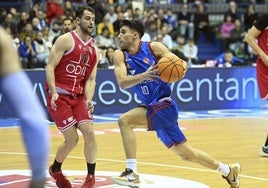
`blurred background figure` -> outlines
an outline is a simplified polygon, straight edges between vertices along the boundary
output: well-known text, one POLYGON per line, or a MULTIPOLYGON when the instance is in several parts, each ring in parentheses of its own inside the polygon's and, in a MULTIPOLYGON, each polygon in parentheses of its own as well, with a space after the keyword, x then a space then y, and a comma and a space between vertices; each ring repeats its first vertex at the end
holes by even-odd
POLYGON ((12 44, 12 40, 4 30, 0 27, 0 89, 10 106, 13 110, 15 115, 20 118, 20 126, 26 151, 28 155, 29 164, 31 172, 31 181, 27 188, 45 188, 46 178, 46 173, 49 151, 49 133, 48 126, 45 122, 46 118, 45 113, 36 95, 33 95, 33 87, 30 80, 22 70, 16 50, 12 44))

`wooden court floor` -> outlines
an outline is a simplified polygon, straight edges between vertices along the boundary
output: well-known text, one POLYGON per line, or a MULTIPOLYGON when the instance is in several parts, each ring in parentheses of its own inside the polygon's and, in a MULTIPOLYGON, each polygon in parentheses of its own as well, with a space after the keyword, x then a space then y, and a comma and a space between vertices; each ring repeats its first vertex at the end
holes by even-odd
MULTIPOLYGON (((215 158, 226 163, 232 163, 239 162, 242 166, 242 172, 240 176, 241 188, 268 188, 268 158, 260 157, 260 149, 268 131, 268 117, 230 117, 226 118, 180 120, 180 125, 192 146, 205 151, 215 158)), ((136 130, 136 134, 138 147, 138 152, 137 156, 139 173, 146 174, 160 175, 196 181, 207 185, 212 188, 224 188, 229 187, 226 182, 222 179, 220 174, 199 165, 182 160, 166 148, 157 138, 154 132, 148 132, 141 130, 136 130)), ((116 123, 96 123, 94 127, 98 144, 97 171, 116 171, 121 172, 125 167, 125 159, 120 134, 116 123)), ((21 137, 18 128, 0 128, 0 170, 21 169, 27 169, 28 165, 24 148, 21 142, 21 137)), ((83 155, 83 140, 80 136, 79 144, 72 152, 63 165, 63 169, 74 170, 85 170, 85 163, 83 155)), ((58 132, 55 126, 51 126, 51 153, 49 162, 53 162, 55 152, 59 144, 63 141, 62 137, 58 132)))

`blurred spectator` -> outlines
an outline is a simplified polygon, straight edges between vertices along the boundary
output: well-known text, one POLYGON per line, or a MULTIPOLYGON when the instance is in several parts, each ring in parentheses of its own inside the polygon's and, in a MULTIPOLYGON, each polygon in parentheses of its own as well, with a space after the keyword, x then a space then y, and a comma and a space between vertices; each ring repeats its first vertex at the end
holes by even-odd
POLYGON ((13 42, 14 48, 15 46, 18 50, 19 44, 20 46, 20 41, 18 37, 14 36, 14 34, 12 32, 10 27, 8 26, 4 27, 3 27, 7 33, 8 34, 11 36, 13 42))
POLYGON ((176 37, 175 42, 174 40, 172 52, 182 59, 186 61, 186 62, 188 61, 183 52, 183 48, 185 44, 185 39, 183 35, 179 34, 176 37))
POLYGON ((146 19, 142 20, 144 21, 144 25, 146 26, 151 22, 156 21, 158 17, 155 17, 154 14, 150 13, 151 14, 148 14, 146 19))
POLYGON ((105 7, 100 1, 96 0, 87 0, 87 2, 88 6, 92 7, 95 11, 95 25, 97 25, 102 22, 105 15, 106 15, 107 11, 105 7))
POLYGON ((241 21, 242 21, 242 17, 241 19, 242 14, 238 9, 235 1, 230 1, 229 4, 229 8, 225 13, 225 18, 230 15, 231 17, 231 21, 233 22, 237 19, 241 21))
POLYGON ((110 37, 114 37, 114 33, 113 24, 110 23, 108 17, 104 16, 103 21, 98 24, 97 27, 97 35, 101 35, 102 31, 104 27, 108 28, 110 36, 110 37))
POLYGON ((60 35, 61 33, 61 28, 56 20, 55 23, 54 21, 51 28, 50 29, 50 33, 49 31, 50 34, 49 41, 51 41, 53 45, 53 40, 55 37, 60 35))
POLYGON ((206 37, 207 42, 212 43, 213 43, 214 35, 214 33, 211 26, 209 24, 209 15, 205 10, 204 4, 199 4, 197 7, 196 11, 194 15, 194 38, 197 43, 201 31, 206 37))
POLYGON ((17 9, 14 7, 10 7, 9 9, 9 13, 11 13, 13 17, 13 21, 17 24, 20 18, 20 12, 17 12, 17 9))
POLYGON ((4 22, 6 17, 7 12, 5 8, 4 7, 0 7, 0 23, 2 26, 4 22))
POLYGON ((40 67, 44 67, 48 62, 48 59, 50 50, 43 36, 43 35, 42 31, 38 31, 40 32, 37 32, 36 37, 34 41, 36 52, 36 56, 38 63, 39 66, 40 64, 40 67))
POLYGON ((66 15, 66 17, 71 17, 69 18, 75 19, 75 15, 76 17, 75 12, 75 11, 73 6, 71 2, 72 1, 67 0, 66 2, 65 0, 64 7, 64 15, 66 15))
POLYGON ((158 17, 156 8, 154 6, 150 6, 148 11, 148 15, 152 15, 155 19, 156 18, 158 17))
POLYGON ((25 40, 20 44, 19 49, 19 53, 21 58, 22 66, 25 69, 31 69, 36 67, 38 61, 37 60, 36 55, 36 51, 35 46, 32 40, 31 36, 25 36, 25 40))
MULTIPOLYGON (((176 18, 174 14, 173 13, 172 9, 170 8, 168 8, 165 15, 164 14, 164 18, 161 19, 162 24, 163 23, 167 23, 169 27, 169 31, 173 31, 171 30, 175 29, 176 25, 176 18)), ((158 18, 160 18, 162 17, 159 17, 159 14, 158 16, 158 18)), ((159 13, 159 11, 157 12, 159 13)))
POLYGON ((115 12, 116 14, 123 13, 123 9, 122 5, 118 4, 116 4, 115 7, 115 12))
POLYGON ((234 56, 231 50, 226 50, 226 51, 222 53, 217 57, 215 58, 216 66, 219 67, 226 67, 239 66, 244 65, 244 60, 239 58, 235 56, 234 56))
MULTIPOLYGON (((146 10, 145 9, 142 13, 142 17, 141 21, 144 26, 146 26, 146 25, 148 18, 148 11, 146 10)), ((162 11, 163 11, 163 10, 162 9, 162 11)))
POLYGON ((17 29, 18 33, 21 33, 23 29, 26 25, 28 20, 28 16, 27 12, 23 11, 22 10, 20 17, 20 18, 17 24, 17 29))
POLYGON ((117 20, 112 24, 113 26, 114 32, 116 37, 119 33, 120 25, 120 24, 123 19, 124 21, 124 16, 123 12, 121 12, 117 14, 118 16, 117 20))
POLYGON ((132 7, 127 7, 126 11, 124 13, 124 18, 127 20, 132 20, 133 18, 133 12, 132 7))
MULTIPOLYGON (((163 23, 169 24, 168 18, 169 20, 170 18, 170 24, 171 22, 170 28, 175 28, 171 25, 173 25, 173 16, 175 19, 175 26, 176 24, 176 19, 172 12, 170 14, 170 12, 167 14, 165 14, 164 10, 161 8, 159 8, 157 12, 157 18, 162 21, 160 22, 163 23), (172 16, 169 16, 170 15, 172 16)), ((153 20, 156 18, 152 17, 154 18, 153 20)))
POLYGON ((36 18, 37 17, 38 18, 40 23, 39 22, 41 30, 46 26, 47 26, 46 17, 46 12, 45 14, 42 10, 38 10, 36 18))
POLYGON ((168 27, 167 23, 166 25, 164 24, 161 29, 161 32, 163 36, 162 43, 163 41, 163 45, 164 43, 170 51, 171 50, 173 49, 173 43, 172 38, 169 34, 168 31, 168 27))
POLYGON ((113 5, 109 5, 108 10, 108 11, 105 16, 105 18, 106 16, 111 24, 112 24, 117 20, 118 16, 116 12, 115 13, 115 9, 113 5))
POLYGON ((98 48, 102 48, 102 49, 107 47, 109 46, 113 46, 114 44, 114 42, 113 37, 110 37, 111 35, 108 28, 107 27, 103 27, 102 30, 102 32, 98 35, 95 37, 96 41, 96 46, 97 44, 98 48))
POLYGON ((230 49, 234 52, 237 57, 240 56, 241 59, 241 55, 245 53, 241 52, 241 50, 243 50, 245 46, 245 33, 243 28, 242 27, 240 20, 236 20, 235 23, 235 28, 231 31, 230 38, 229 49, 230 49))
POLYGON ((180 29, 180 34, 182 34, 186 39, 195 37, 194 36, 194 25, 192 21, 192 15, 188 10, 188 4, 186 3, 185 2, 182 6, 182 10, 178 12, 177 18, 178 22, 178 25, 180 29), (189 35, 186 35, 187 34, 189 35))
POLYGON ((199 64, 198 61, 198 56, 197 58, 198 52, 198 48, 196 44, 195 43, 193 38, 189 38, 186 44, 183 46, 182 51, 185 57, 189 67, 193 64, 199 64))
POLYGON ((29 20, 31 20, 35 17, 37 16, 39 8, 40 8, 39 3, 37 3, 35 2, 31 8, 29 14, 29 20))
POLYGON ((17 36, 18 34, 17 30, 17 26, 13 18, 13 15, 10 13, 9 12, 6 16, 6 17, 3 24, 4 27, 8 27, 6 26, 10 27, 11 30, 14 35, 17 36))
POLYGON ((110 46, 105 50, 105 56, 101 58, 100 59, 98 66, 98 68, 105 69, 113 69, 114 67, 113 61, 112 60, 112 56, 115 50, 116 49, 110 46))
POLYGON ((28 36, 30 36, 32 40, 33 38, 34 40, 35 34, 33 30, 33 28, 31 22, 27 22, 21 33, 19 33, 19 38, 21 42, 24 41, 25 41, 25 37, 28 36))
POLYGON ((133 15, 133 19, 136 20, 141 21, 142 19, 142 14, 140 8, 136 7, 134 10, 133 15))
POLYGON ((39 30, 40 32, 42 29, 40 22, 40 20, 36 17, 35 16, 32 20, 32 24, 33 30, 36 34, 39 30))
POLYGON ((59 16, 64 14, 64 11, 62 5, 62 0, 48 0, 47 2, 46 9, 46 13, 47 23, 49 24, 53 23, 54 20, 58 20, 57 19, 59 16))
POLYGON ((57 19, 58 20, 55 20, 58 24, 60 28, 60 30, 63 26, 63 24, 64 20, 68 17, 67 16, 63 14, 64 15, 60 15, 57 19))
POLYGON ((256 19, 258 18, 258 14, 255 10, 255 5, 253 3, 249 3, 249 4, 244 14, 244 21, 245 31, 248 31, 251 27, 256 19))
MULTIPOLYGON (((145 25, 145 33, 147 33, 146 35, 148 34, 150 36, 147 36, 147 39, 145 38, 146 36, 144 38, 145 39, 148 41, 148 37, 150 40, 154 40, 156 36, 158 33, 159 32, 160 32, 157 28, 157 21, 155 20, 153 21, 151 21, 146 24, 145 25)), ((144 41, 146 40, 142 40, 144 41)))
POLYGON ((49 40, 50 30, 48 26, 47 26, 42 29, 43 37, 45 41, 47 46, 51 49, 52 45, 52 42, 49 40))
POLYGON ((158 34, 153 38, 153 41, 159 42, 163 43, 163 36, 161 32, 156 33, 158 34))
POLYGON ((76 28, 74 28, 74 27, 72 18, 69 17, 67 18, 63 21, 63 27, 60 34, 54 37, 52 41, 52 45, 54 44, 57 38, 61 35, 71 31, 76 28))
POLYGON ((222 42, 223 48, 223 50, 227 50, 229 47, 231 32, 235 27, 235 25, 232 21, 232 19, 231 15, 227 15, 225 18, 225 21, 221 24, 220 29, 220 38, 222 42))

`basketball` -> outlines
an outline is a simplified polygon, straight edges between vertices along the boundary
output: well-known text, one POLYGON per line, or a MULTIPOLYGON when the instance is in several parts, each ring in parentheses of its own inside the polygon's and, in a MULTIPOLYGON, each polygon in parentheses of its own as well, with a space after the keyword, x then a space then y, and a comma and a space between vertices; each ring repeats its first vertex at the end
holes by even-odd
POLYGON ((176 82, 182 79, 184 75, 184 69, 185 71, 184 65, 185 61, 176 56, 172 54, 172 56, 170 53, 170 55, 162 57, 158 62, 157 64, 158 66, 158 74, 161 80, 168 83, 176 82))

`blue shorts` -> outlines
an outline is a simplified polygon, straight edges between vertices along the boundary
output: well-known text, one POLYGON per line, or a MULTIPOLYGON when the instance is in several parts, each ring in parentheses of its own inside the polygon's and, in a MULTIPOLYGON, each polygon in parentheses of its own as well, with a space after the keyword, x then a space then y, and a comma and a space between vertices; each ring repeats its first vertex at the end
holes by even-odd
POLYGON ((157 132, 157 135, 160 140, 169 148, 172 146, 186 141, 186 138, 180 129, 178 123, 178 109, 177 105, 173 100, 169 99, 145 106, 148 108, 147 115, 146 113, 148 120, 149 127, 148 125, 148 130, 153 130, 157 132))

